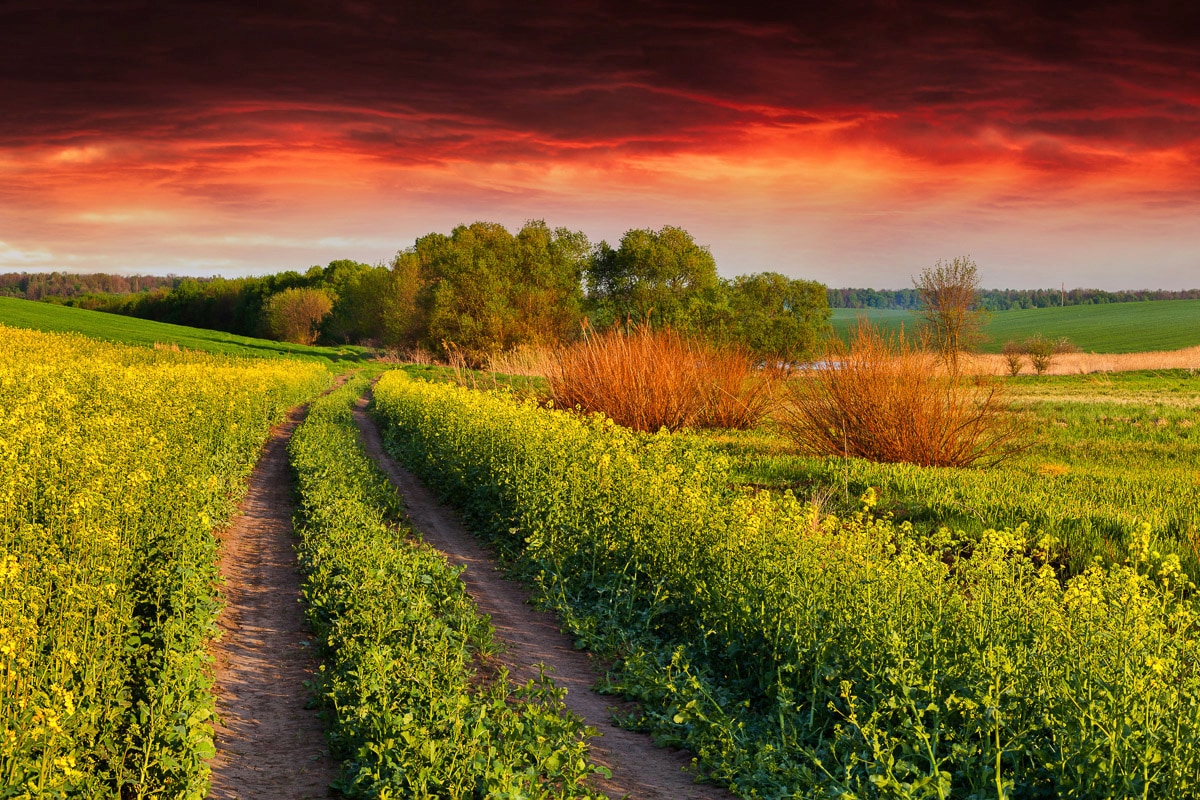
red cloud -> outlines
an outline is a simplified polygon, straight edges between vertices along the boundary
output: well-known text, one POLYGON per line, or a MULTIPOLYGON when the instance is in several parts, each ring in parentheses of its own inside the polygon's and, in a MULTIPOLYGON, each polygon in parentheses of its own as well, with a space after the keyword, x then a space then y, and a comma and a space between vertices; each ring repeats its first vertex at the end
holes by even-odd
MULTIPOLYGON (((1012 3, 972 12, 948 1, 901 7, 891 3, 801 4, 783 14, 774 5, 569 2, 552 7, 480 1, 468 5, 295 2, 254 10, 216 1, 158 4, 114 0, 13 6, 0 10, 0 108, 0 189, 10 227, 32 226, 50 208, 73 220, 97 204, 166 207, 215 225, 294 212, 309 220, 329 197, 345 205, 445 198, 474 215, 502 205, 513 214, 545 215, 535 204, 582 196, 599 209, 671 206, 719 215, 736 199, 751 217, 790 220, 825 204, 853 217, 960 206, 1006 214, 1027 203, 1122 201, 1165 213, 1200 201, 1200 50, 1186 31, 1200 29, 1199 11, 1184 9, 1170 19, 1118 2, 1046 15, 1035 3, 1012 3)), ((116 212, 86 219, 134 219, 116 212)), ((629 220, 640 226, 674 220, 629 220)))

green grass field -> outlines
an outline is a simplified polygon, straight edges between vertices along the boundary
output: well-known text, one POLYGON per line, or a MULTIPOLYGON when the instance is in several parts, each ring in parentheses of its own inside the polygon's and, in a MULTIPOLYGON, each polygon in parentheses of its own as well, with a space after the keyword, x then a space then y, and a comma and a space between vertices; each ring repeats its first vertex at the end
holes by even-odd
POLYGON ((362 347, 343 347, 339 348, 308 346, 242 336, 224 332, 188 327, 113 314, 0 296, 0 324, 48 332, 76 332, 91 337, 119 343, 149 346, 160 344, 227 355, 255 357, 290 357, 330 361, 361 360, 368 354, 362 347))
POLYGON ((906 310, 868 308, 860 309, 852 309, 836 308, 831 310, 831 324, 835 334, 844 340, 849 338, 858 324, 859 319, 864 319, 882 330, 890 332, 898 332, 902 329, 909 332, 915 330, 918 320, 914 313, 906 310))
POLYGON ((1193 579, 1200 579, 1200 515, 1194 499, 1200 488, 1200 448, 1196 447, 1200 420, 1200 374, 1184 370, 1089 375, 1015 378, 1007 382, 1018 410, 1026 418, 1034 446, 1011 462, 984 469, 960 469, 872 463, 861 459, 815 458, 797 454, 792 443, 771 423, 752 431, 695 433, 734 458, 741 481, 760 488, 785 489, 847 512, 867 486, 878 490, 881 509, 926 531, 945 525, 977 538, 987 528, 1030 524, 1030 540, 1054 536, 1053 553, 1072 572, 1079 572, 1097 556, 1108 563, 1124 560, 1141 524, 1149 524, 1156 550, 1177 554, 1193 579))
MULTIPOLYGON (((994 312, 983 329, 987 339, 979 348, 984 352, 999 352, 1005 341, 1020 341, 1039 333, 1051 339, 1066 337, 1082 351, 1101 353, 1124 353, 1180 349, 1200 345, 1200 300, 1168 300, 994 312)), ((888 309, 834 309, 832 319, 835 332, 844 339, 855 326, 860 315, 886 330, 898 331, 902 324, 907 332, 914 330, 918 322, 916 315, 908 311, 888 309)))

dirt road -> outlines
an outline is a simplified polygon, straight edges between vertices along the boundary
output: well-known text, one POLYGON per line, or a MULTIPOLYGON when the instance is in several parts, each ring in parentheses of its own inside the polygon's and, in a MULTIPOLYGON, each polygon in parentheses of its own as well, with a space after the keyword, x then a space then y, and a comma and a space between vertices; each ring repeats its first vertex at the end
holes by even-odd
POLYGON ((275 428, 251 477, 240 515, 222 536, 221 571, 226 603, 218 621, 222 633, 214 648, 217 704, 221 724, 216 727, 217 756, 213 760, 210 799, 222 800, 312 800, 334 796, 328 788, 336 773, 328 754, 324 727, 315 710, 305 708, 308 692, 304 685, 315 668, 300 600, 300 582, 294 548, 292 488, 286 449, 289 438, 305 413, 293 409, 285 423, 275 428))

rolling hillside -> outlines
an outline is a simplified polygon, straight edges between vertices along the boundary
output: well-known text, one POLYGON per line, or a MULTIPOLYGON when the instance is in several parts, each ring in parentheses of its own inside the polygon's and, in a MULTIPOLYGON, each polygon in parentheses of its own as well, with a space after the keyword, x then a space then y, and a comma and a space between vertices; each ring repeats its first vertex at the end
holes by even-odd
POLYGON ((200 329, 112 314, 5 297, 0 297, 0 324, 49 332, 77 332, 92 337, 120 343, 150 346, 157 344, 229 355, 260 357, 285 357, 315 359, 331 361, 359 360, 367 353, 362 347, 343 347, 339 348, 308 346, 242 336, 219 331, 200 329))

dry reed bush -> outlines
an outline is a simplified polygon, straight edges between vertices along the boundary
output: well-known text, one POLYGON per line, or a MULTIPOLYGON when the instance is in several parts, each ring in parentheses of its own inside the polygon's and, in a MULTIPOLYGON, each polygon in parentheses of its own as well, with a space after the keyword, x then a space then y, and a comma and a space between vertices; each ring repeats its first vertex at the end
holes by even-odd
POLYGON ((494 390, 499 388, 499 384, 494 374, 482 374, 472 369, 466 353, 456 343, 443 340, 442 347, 446 354, 445 364, 452 372, 454 384, 465 388, 476 389, 494 390))
POLYGON ((697 355, 697 365, 701 390, 705 393, 703 411, 693 426, 704 428, 720 428, 744 430, 756 427, 773 408, 773 387, 782 375, 781 369, 770 367, 758 367, 750 353, 741 347, 703 347, 697 355))
POLYGON ((757 424, 769 409, 771 375, 756 369, 750 357, 740 349, 719 350, 699 341, 687 338, 670 329, 655 330, 643 325, 626 332, 616 327, 603 334, 592 334, 577 344, 556 350, 544 373, 551 397, 557 407, 604 413, 620 425, 642 431, 677 430, 687 427, 749 427, 757 424))
POLYGON ((403 351, 403 357, 411 363, 421 365, 431 365, 436 363, 436 358, 433 353, 420 346, 412 346, 403 351))
POLYGON ((935 355, 911 345, 901 336, 886 336, 868 324, 861 322, 851 346, 832 340, 824 357, 824 368, 807 371, 788 384, 787 400, 776 414, 776 421, 801 449, 811 454, 859 457, 879 462, 958 467, 995 464, 1027 447, 1027 430, 1016 415, 1008 413, 1002 384, 975 378, 949 376, 939 366, 935 355))
POLYGON ((436 363, 433 354, 419 346, 403 348, 386 348, 381 351, 377 351, 373 359, 376 362, 396 364, 405 364, 428 365, 436 363))

